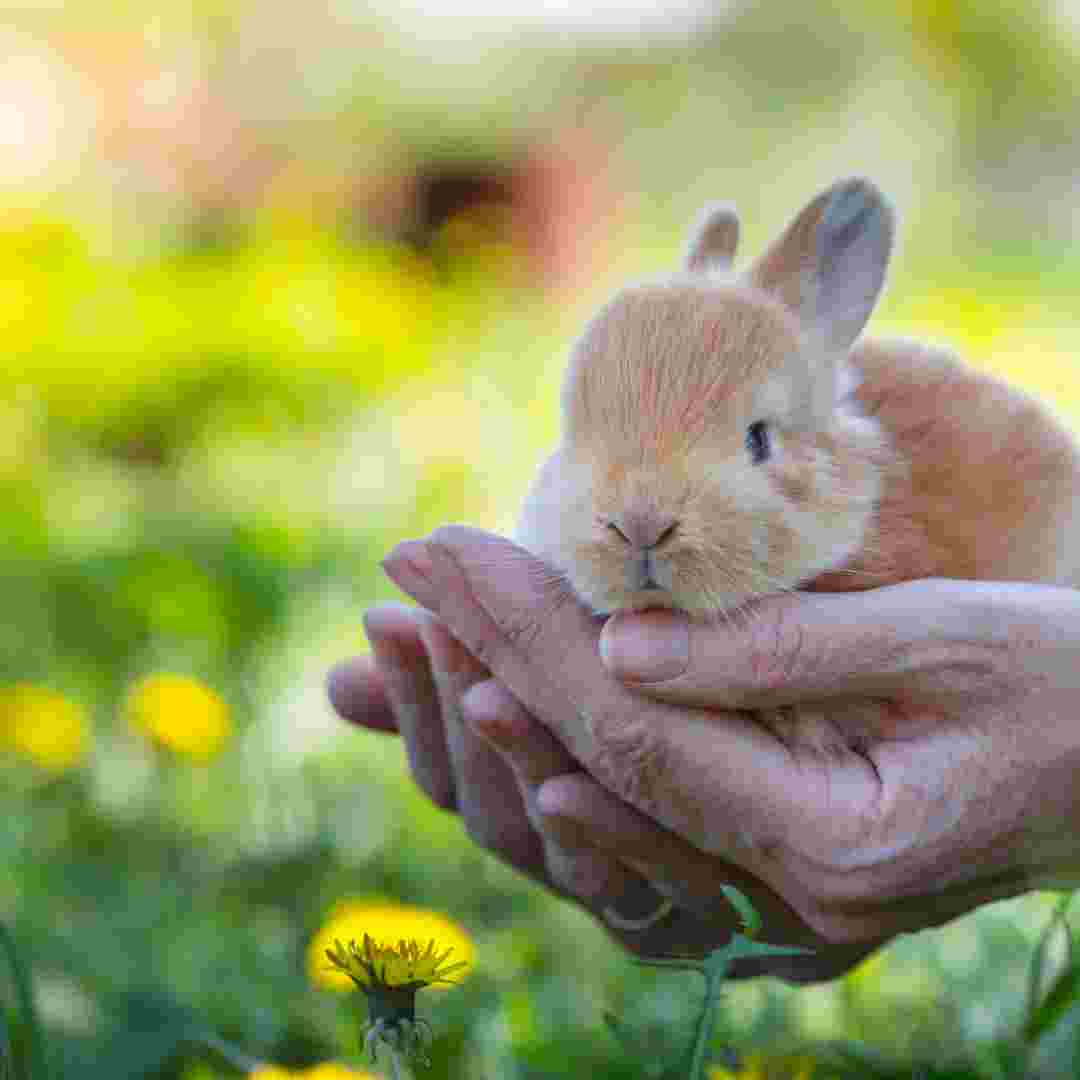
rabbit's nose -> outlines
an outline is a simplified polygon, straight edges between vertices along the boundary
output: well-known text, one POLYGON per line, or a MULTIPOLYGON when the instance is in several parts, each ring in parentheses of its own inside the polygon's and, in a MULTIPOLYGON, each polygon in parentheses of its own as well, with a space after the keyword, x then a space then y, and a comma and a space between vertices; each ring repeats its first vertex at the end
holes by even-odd
POLYGON ((613 530, 627 543, 637 550, 646 551, 659 547, 674 534, 678 526, 678 520, 672 515, 650 510, 633 509, 625 512, 609 521, 609 527, 613 530))

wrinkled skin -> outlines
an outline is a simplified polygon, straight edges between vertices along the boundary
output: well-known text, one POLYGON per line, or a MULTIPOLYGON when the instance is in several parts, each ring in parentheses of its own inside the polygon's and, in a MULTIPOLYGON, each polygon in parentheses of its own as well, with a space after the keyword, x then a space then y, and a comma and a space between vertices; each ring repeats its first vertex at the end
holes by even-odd
POLYGON ((436 804, 459 813, 471 837, 504 860, 599 914, 639 918, 670 896, 675 909, 646 929, 609 928, 625 946, 640 954, 703 954, 725 941, 739 922, 718 887, 732 883, 748 894, 764 917, 764 939, 809 947, 813 954, 745 962, 736 975, 770 973, 796 982, 831 978, 897 934, 940 924, 989 901, 1069 881, 1080 861, 1080 784, 1080 593, 1055 586, 926 580, 855 594, 808 593, 769 598, 735 621, 693 622, 670 610, 597 620, 530 555, 502 538, 460 527, 444 527, 423 542, 400 543, 383 566, 422 608, 374 608, 365 618, 374 657, 347 661, 330 674, 330 698, 343 717, 370 728, 401 732, 415 780, 436 804), (814 738, 765 723, 756 711, 797 705, 816 714, 814 738), (633 656, 635 643, 656 669, 649 673, 633 656))

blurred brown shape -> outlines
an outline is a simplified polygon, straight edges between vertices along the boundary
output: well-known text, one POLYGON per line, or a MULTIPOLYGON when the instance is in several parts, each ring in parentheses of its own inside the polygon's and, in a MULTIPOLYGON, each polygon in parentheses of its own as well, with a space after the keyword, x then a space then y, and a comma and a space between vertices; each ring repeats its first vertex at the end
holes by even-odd
POLYGON ((461 218, 476 221, 525 256, 528 268, 542 288, 567 289, 588 278, 611 235, 618 200, 610 177, 605 148, 598 136, 580 127, 558 129, 516 147, 509 147, 504 155, 472 156, 441 156, 411 162, 397 175, 375 185, 372 201, 363 210, 370 221, 396 241, 407 243, 422 252, 430 251, 446 225, 461 218))

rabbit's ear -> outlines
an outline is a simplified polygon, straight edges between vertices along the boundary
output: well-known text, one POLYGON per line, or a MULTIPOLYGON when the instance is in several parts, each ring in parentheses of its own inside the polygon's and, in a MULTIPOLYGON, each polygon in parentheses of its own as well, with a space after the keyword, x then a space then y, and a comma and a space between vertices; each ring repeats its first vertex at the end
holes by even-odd
POLYGON ((685 269, 693 273, 703 273, 729 267, 736 251, 739 235, 739 220, 733 207, 726 205, 709 206, 703 211, 692 231, 684 262, 685 269))
POLYGON ((864 327, 880 291, 893 242, 894 216, 891 206, 872 183, 861 178, 841 181, 814 199, 752 268, 748 277, 756 286, 779 297, 799 317, 807 335, 830 350, 847 350, 864 327))

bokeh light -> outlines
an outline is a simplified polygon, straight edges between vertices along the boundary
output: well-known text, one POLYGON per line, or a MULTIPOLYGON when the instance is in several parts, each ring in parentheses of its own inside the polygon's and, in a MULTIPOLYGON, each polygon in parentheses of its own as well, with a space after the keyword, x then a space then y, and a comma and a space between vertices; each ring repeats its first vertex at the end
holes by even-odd
POLYGON ((197 762, 205 762, 219 753, 232 731, 232 721, 229 707, 216 692, 192 678, 171 674, 159 674, 144 678, 133 687, 126 701, 127 716, 133 728, 178 754, 197 762))
POLYGON ((48 688, 27 684, 19 684, 11 687, 0 689, 0 746, 22 755, 44 771, 61 772, 79 765, 88 753, 91 737, 90 722, 85 707, 48 688))
POLYGON ((291 1080, 291 1078, 303 1078, 303 1080, 375 1080, 377 1074, 364 1069, 358 1069, 335 1063, 329 1062, 301 1069, 289 1069, 277 1066, 263 1066, 249 1073, 250 1080, 291 1080))

